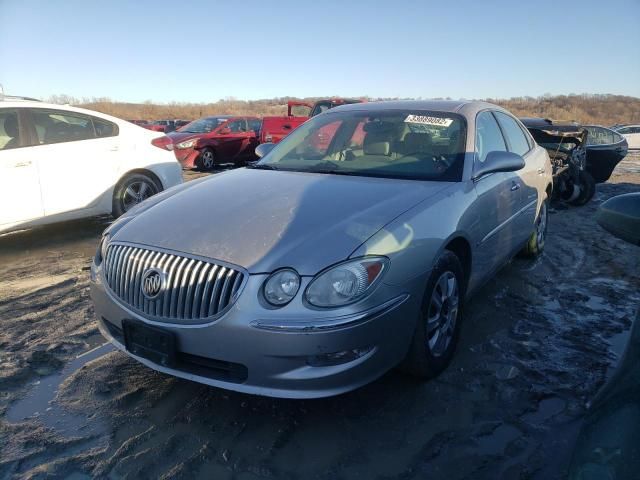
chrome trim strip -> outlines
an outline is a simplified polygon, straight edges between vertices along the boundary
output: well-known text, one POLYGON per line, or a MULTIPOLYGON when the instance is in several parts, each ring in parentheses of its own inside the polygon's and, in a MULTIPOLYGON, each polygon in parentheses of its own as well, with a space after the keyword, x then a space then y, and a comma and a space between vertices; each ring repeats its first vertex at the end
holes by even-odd
POLYGON ((537 199, 529 203, 519 210, 513 215, 489 232, 478 244, 478 246, 482 245, 485 242, 518 216, 528 209, 533 205, 537 203, 537 199))

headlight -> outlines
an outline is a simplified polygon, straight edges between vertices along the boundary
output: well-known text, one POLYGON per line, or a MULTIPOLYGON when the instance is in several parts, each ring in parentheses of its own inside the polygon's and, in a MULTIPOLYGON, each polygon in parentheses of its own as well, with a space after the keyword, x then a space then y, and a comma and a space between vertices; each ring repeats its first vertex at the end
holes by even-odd
POLYGON ((284 269, 275 272, 265 281, 263 290, 265 299, 271 304, 275 306, 283 306, 290 302, 296 295, 300 286, 300 277, 293 269, 284 269))
POLYGON ((95 255, 94 260, 95 263, 98 267, 102 262, 106 256, 109 240, 109 234, 102 236, 95 255))
POLYGON ((180 149, 184 149, 191 148, 195 146, 197 142, 197 139, 192 139, 177 144, 176 143, 175 148, 180 149))
POLYGON ((309 304, 319 307, 336 307, 352 303, 363 297, 380 278, 389 260, 383 257, 364 257, 337 265, 319 274, 308 286, 304 295, 309 304))

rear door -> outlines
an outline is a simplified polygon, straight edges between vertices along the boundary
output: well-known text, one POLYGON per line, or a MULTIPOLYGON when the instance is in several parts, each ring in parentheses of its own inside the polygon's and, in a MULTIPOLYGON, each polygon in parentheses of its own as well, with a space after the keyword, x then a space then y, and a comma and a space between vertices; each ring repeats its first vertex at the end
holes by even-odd
POLYGON ((37 161, 31 146, 32 141, 29 135, 29 129, 26 123, 27 117, 24 113, 24 109, 14 108, 1 108, 0 113, 0 229, 7 226, 41 217, 44 213, 41 196, 37 161))
POLYGON ((584 126, 588 131, 586 150, 586 169, 592 176, 597 183, 604 183, 609 179, 613 171, 619 162, 626 156, 628 147, 625 143, 624 138, 618 133, 606 128, 598 126, 584 126))
POLYGON ((37 143, 32 149, 38 164, 43 204, 45 215, 52 215, 75 210, 92 210, 104 198, 105 194, 109 195, 118 177, 119 151, 119 129, 116 124, 99 118, 64 110, 32 108, 29 112, 37 143))
MULTIPOLYGON (((518 228, 516 219, 520 205, 520 198, 522 179, 514 172, 499 172, 485 175, 475 181, 475 186, 477 197, 474 207, 474 213, 478 218, 476 235, 479 239, 477 261, 479 271, 490 273, 503 264, 512 254, 515 236, 518 228)), ((488 154, 493 151, 507 151, 507 146, 499 126, 491 111, 485 111, 477 114, 476 121, 475 157, 474 162, 476 168, 486 160, 488 154)))

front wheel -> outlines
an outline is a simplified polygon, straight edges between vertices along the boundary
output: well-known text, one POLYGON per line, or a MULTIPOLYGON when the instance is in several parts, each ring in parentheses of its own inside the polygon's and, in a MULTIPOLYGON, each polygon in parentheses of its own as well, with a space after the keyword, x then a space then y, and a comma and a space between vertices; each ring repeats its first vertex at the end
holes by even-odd
POLYGON ((216 158, 215 157, 215 152, 211 148, 207 147, 201 151, 197 161, 197 165, 200 170, 208 171, 213 169, 215 165, 216 158))
POLYGON ((460 327, 462 301, 464 297, 464 276, 461 264, 457 256, 449 251, 445 251, 438 258, 428 280, 411 346, 407 355, 400 367, 404 371, 420 378, 429 379, 438 375, 447 367, 452 358, 458 342, 460 327))
POLYGON ((139 203, 161 191, 161 189, 152 178, 144 174, 135 173, 127 176, 115 187, 112 212, 114 217, 118 217, 125 213, 139 203))

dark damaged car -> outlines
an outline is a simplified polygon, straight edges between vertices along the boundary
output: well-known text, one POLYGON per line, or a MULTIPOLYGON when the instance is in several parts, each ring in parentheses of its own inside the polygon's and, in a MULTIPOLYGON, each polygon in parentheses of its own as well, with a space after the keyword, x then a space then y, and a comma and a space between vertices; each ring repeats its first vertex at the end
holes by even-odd
POLYGON ((571 204, 579 206, 588 203, 595 194, 596 184, 606 182, 619 162, 627 155, 628 147, 626 140, 619 133, 604 127, 591 125, 582 126, 573 122, 559 122, 544 118, 520 118, 538 144, 547 150, 553 167, 554 187, 554 196, 571 204))

